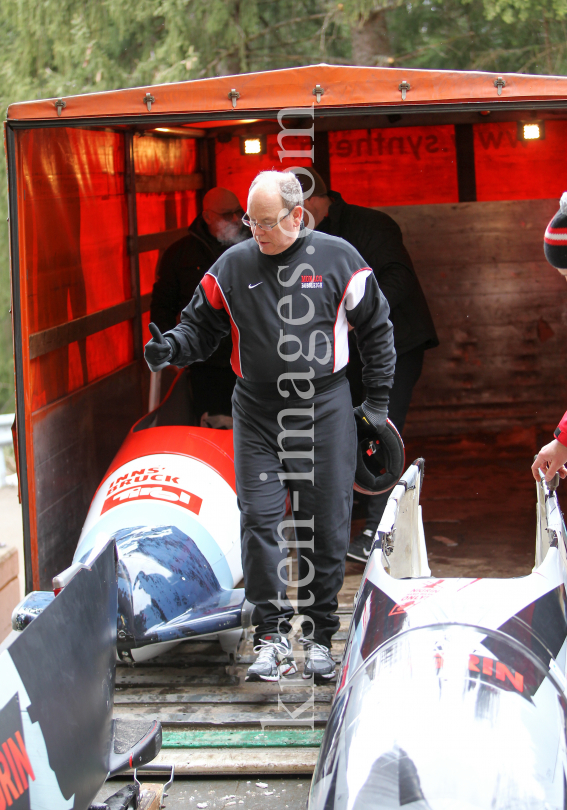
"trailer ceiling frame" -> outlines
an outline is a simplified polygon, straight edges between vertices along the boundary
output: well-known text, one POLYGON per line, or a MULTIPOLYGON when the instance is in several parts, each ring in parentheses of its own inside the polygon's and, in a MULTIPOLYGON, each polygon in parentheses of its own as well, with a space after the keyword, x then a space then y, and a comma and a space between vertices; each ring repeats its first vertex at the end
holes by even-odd
MULTIPOLYGON (((219 120, 230 120, 239 121, 250 116, 260 120, 276 118, 280 111, 278 108, 258 110, 252 109, 213 111, 206 113, 192 113, 142 114, 134 116, 102 116, 84 118, 24 119, 6 119, 7 126, 13 130, 59 127, 97 128, 101 127, 135 127, 141 125, 171 123, 195 123, 219 120)), ((454 113, 535 110, 567 110, 567 97, 566 99, 513 101, 495 101, 403 105, 404 104, 314 108, 315 119, 320 118, 348 116, 373 113, 382 115, 401 114, 408 115, 422 113, 454 113)), ((311 110, 311 106, 305 106, 305 111, 311 110)))

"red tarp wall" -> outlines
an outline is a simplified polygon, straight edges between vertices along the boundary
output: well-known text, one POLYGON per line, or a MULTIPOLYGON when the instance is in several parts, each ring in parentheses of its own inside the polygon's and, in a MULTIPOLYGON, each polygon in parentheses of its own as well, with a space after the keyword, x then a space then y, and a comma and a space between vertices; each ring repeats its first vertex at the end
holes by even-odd
MULTIPOLYGON (((168 177, 178 178, 190 175, 198 171, 197 141, 193 139, 176 139, 146 136, 134 138, 134 160, 137 179, 168 177)), ((179 191, 170 191, 136 192, 138 234, 142 235, 188 227, 198 214, 197 191, 188 189, 179 191)), ((141 295, 151 293, 155 278, 160 254, 159 250, 143 252, 139 255, 140 287, 141 295)), ((145 311, 142 316, 143 336, 149 338, 149 312, 145 311)))
POLYGON ((545 124, 545 138, 540 140, 524 141, 517 138, 517 123, 511 122, 478 124, 473 126, 477 193, 477 200, 482 201, 559 198, 567 187, 567 165, 565 161, 565 146, 567 142, 567 121, 557 121, 547 120, 545 124))
MULTIPOLYGON (((26 130, 17 134, 23 181, 20 218, 21 263, 26 269, 26 281, 22 309, 24 334, 30 335, 123 302, 131 297, 129 264, 126 249, 127 215, 124 191, 124 142, 122 136, 114 133, 67 129, 26 130)), ((30 383, 26 388, 31 394, 31 412, 113 371, 133 359, 132 329, 128 321, 31 360, 29 367, 30 383)))
POLYGON ((280 161, 278 154, 279 150, 311 152, 312 142, 310 138, 287 136, 283 139, 281 147, 278 143, 276 134, 267 134, 267 149, 265 154, 257 155, 242 155, 240 151, 240 141, 239 137, 234 137, 227 143, 216 142, 216 167, 217 185, 227 188, 236 194, 244 210, 246 210, 248 189, 253 179, 260 171, 273 170, 279 171, 294 166, 310 167, 312 163, 310 157, 300 158, 289 158, 285 157, 280 161))
MULTIPOLYGON (((330 172, 332 189, 341 193, 347 202, 371 207, 449 203, 459 202, 454 125, 431 126, 333 131, 329 133, 330 172)), ((545 139, 525 142, 517 138, 517 122, 473 124, 477 201, 559 198, 567 186, 567 166, 564 160, 564 145, 567 141, 567 121, 545 121, 545 139)), ((287 158, 279 161, 277 135, 268 135, 268 146, 266 155, 253 156, 241 155, 238 137, 225 144, 218 143, 216 148, 217 166, 217 183, 234 191, 244 207, 249 184, 259 171, 270 169, 280 170, 293 165, 310 166, 311 160, 287 158)), ((298 148, 309 150, 311 143, 307 138, 285 138, 284 145, 287 149, 298 148)))

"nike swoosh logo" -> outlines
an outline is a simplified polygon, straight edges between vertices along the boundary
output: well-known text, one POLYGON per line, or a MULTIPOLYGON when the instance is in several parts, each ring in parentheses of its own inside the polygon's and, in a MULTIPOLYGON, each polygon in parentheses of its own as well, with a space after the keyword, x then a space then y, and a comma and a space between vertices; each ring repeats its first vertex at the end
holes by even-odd
POLYGON ((261 281, 257 283, 252 285, 253 284, 249 284, 249 289, 252 289, 259 285, 263 283, 263 281, 261 281))

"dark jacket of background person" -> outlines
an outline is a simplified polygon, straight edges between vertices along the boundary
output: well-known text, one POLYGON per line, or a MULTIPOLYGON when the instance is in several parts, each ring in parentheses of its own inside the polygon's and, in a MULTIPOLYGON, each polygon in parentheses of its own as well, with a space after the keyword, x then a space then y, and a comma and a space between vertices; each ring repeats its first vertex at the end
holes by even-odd
MULTIPOLYGON (((162 256, 158 270, 158 276, 153 288, 150 312, 151 321, 155 323, 163 334, 176 326, 179 313, 187 306, 203 276, 230 245, 222 244, 210 234, 201 214, 199 214, 189 228, 188 234, 168 247, 162 256)), ((218 348, 206 362, 208 366, 230 368, 230 359, 232 348, 232 339, 228 336, 222 340, 218 348)))
POLYGON ((164 253, 159 263, 157 279, 153 288, 150 312, 151 319, 159 328, 162 333, 171 329, 176 325, 179 313, 187 306, 204 274, 225 251, 230 246, 222 244, 211 235, 204 221, 202 214, 199 214, 189 227, 187 235, 170 245, 164 253))
POLYGON ((373 270, 381 290, 390 304, 390 320, 393 324, 396 353, 400 355, 418 347, 426 349, 438 346, 439 342, 429 309, 410 257, 403 243, 401 229, 391 217, 382 212, 344 202, 340 194, 329 190, 328 195, 333 201, 328 213, 315 230, 343 238, 355 247, 373 270))
MULTIPOLYGON (((404 246, 400 227, 388 214, 371 209, 346 203, 338 192, 327 191, 332 201, 328 214, 315 229, 331 235, 339 236, 354 246, 373 270, 378 283, 390 306, 390 320, 394 328, 394 345, 398 356, 419 348, 423 350, 438 346, 439 342, 428 306, 408 252, 404 246)), ((350 360, 347 372, 352 394, 353 404, 358 405, 365 397, 361 379, 362 365, 355 338, 349 333, 349 346, 350 360)))
MULTIPOLYGON (((163 333, 176 327, 179 313, 187 306, 205 273, 230 246, 223 244, 210 234, 202 215, 200 213, 189 227, 188 234, 169 246, 160 260, 157 278, 153 288, 150 312, 150 317, 163 333)), ((224 337, 213 355, 203 362, 197 363, 190 372, 193 382, 193 405, 197 419, 206 411, 212 414, 231 414, 230 398, 236 377, 230 366, 232 347, 231 336, 224 337)))

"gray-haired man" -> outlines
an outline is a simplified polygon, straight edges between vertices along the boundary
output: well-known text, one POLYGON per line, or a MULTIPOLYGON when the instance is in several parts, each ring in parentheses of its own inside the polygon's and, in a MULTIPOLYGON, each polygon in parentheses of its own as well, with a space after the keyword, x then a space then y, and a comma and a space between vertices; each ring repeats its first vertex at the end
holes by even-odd
POLYGON ((306 653, 304 677, 324 682, 335 676, 335 665, 330 654, 331 638, 340 625, 336 612, 348 545, 356 453, 356 431, 348 383, 345 374, 348 357, 348 326, 354 327, 364 365, 364 379, 369 395, 363 407, 377 427, 386 423, 388 396, 394 373, 395 357, 388 306, 373 275, 356 250, 343 240, 302 228, 302 189, 293 173, 262 172, 251 185, 245 222, 252 228, 253 239, 229 249, 205 275, 178 326, 165 335, 169 344, 164 349, 154 340, 146 345, 146 358, 152 368, 167 360, 182 366, 208 357, 224 334, 233 333, 232 366, 238 377, 233 397, 235 468, 241 520, 243 571, 247 598, 254 604, 255 647, 259 657, 250 668, 246 679, 274 681, 297 670, 287 637, 294 611, 286 596, 286 562, 289 547, 286 540, 286 498, 289 491, 299 561, 298 608, 304 619, 302 627, 306 653))

